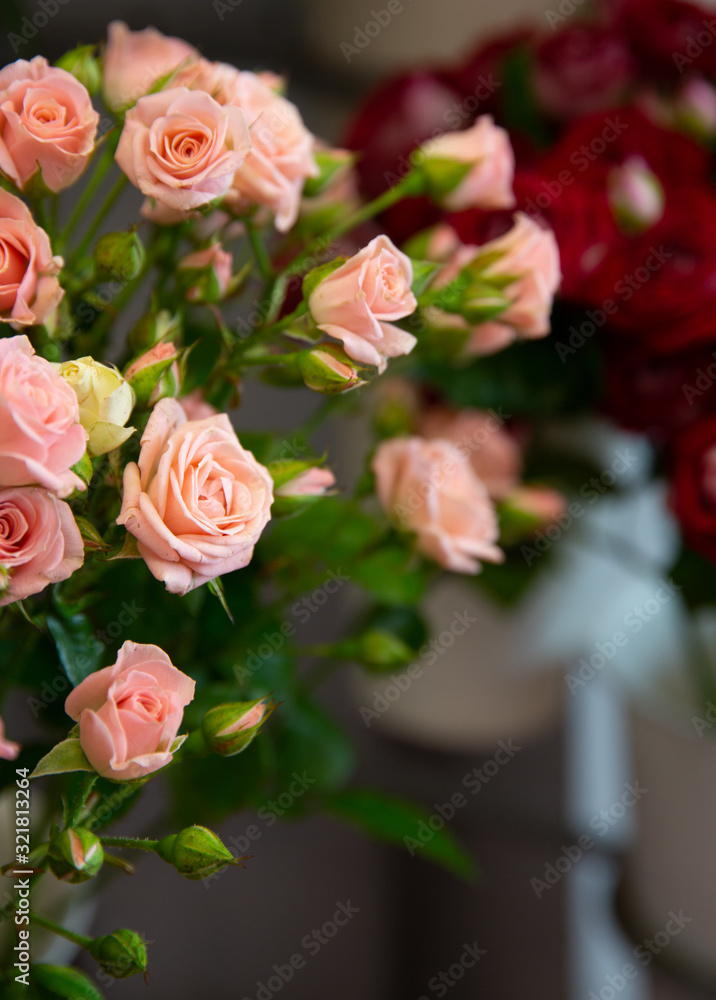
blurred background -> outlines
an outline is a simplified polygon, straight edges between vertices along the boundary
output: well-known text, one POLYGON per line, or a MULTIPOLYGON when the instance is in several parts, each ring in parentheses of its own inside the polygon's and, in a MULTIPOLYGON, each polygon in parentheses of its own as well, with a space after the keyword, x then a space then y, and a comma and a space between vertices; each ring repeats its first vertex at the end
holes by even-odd
MULTIPOLYGON (((587 511, 584 521, 607 531, 612 543, 589 547, 581 537, 560 539, 560 558, 527 600, 506 611, 451 583, 436 595, 428 611, 438 634, 461 612, 476 622, 461 641, 442 643, 436 664, 394 703, 389 681, 379 689, 357 676, 336 676, 326 696, 359 745, 359 780, 415 797, 459 835, 479 864, 480 878, 471 885, 426 863, 418 853, 379 846, 327 817, 288 824, 274 821, 281 805, 230 818, 218 832, 238 853, 252 855, 245 872, 229 871, 206 883, 181 881, 150 858, 139 862, 135 876, 107 879, 100 896, 80 899, 75 920, 100 934, 122 925, 136 926, 151 945, 151 1000, 254 998, 416 1000, 426 997, 569 1000, 691 1000, 716 995, 716 886, 711 852, 716 830, 716 752, 692 723, 692 711, 666 711, 653 672, 679 659, 680 610, 664 593, 661 567, 670 565, 678 540, 660 485, 651 481, 652 455, 642 436, 617 431, 605 421, 572 428, 606 470, 620 451, 633 455, 621 494, 606 497, 587 511), (614 636, 630 615, 647 623, 620 649, 614 636), (632 546, 648 564, 633 574, 613 552, 632 546), (310 956, 298 971, 289 964, 296 953, 310 956), (470 787, 463 806, 450 801, 470 787)), ((191 41, 209 58, 288 74, 289 92, 312 131, 335 145, 345 141, 349 120, 380 79, 410 68, 458 65, 492 35, 519 27, 548 32, 587 11, 585 0, 401 0, 201 0, 113 0, 101 5, 84 0, 3 0, 0 22, 2 64, 41 53, 52 61, 76 44, 101 38, 110 19, 123 19, 135 30, 149 25, 191 41)), ((353 473, 347 455, 357 430, 343 425, 326 442, 338 480, 353 473)), ((268 390, 246 394, 255 424, 287 424, 268 390)), ((310 621, 312 634, 324 641, 346 609, 337 598, 310 621)), ((126 821, 126 833, 149 832, 163 805, 157 800, 126 821)), ((404 115, 429 118, 435 91, 417 91, 404 115)), ((113 1000, 140 994, 143 985, 104 981, 113 1000)))

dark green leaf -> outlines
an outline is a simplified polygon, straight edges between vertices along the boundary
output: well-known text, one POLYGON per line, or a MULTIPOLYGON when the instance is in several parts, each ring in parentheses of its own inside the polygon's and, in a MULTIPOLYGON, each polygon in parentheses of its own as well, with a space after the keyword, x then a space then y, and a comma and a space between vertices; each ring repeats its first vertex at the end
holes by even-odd
POLYGON ((97 669, 103 647, 93 635, 89 619, 82 612, 64 617, 48 615, 46 620, 48 628, 55 642, 59 658, 65 672, 74 687, 97 669))
POLYGON ((103 1000, 103 995, 84 973, 76 969, 49 965, 34 965, 32 969, 32 981, 48 990, 54 995, 60 997, 64 1000, 103 1000))
POLYGON ((65 740, 58 744, 44 757, 40 761, 30 776, 34 778, 54 774, 75 771, 95 771, 87 759, 81 747, 79 740, 70 738, 65 740))

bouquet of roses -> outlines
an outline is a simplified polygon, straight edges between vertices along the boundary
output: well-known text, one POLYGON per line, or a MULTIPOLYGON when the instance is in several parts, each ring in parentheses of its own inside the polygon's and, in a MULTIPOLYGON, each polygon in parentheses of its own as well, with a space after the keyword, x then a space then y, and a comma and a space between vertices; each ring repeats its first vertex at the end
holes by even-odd
MULTIPOLYGON (((376 791, 347 787, 354 758, 346 736, 317 700, 316 687, 336 665, 352 661, 375 673, 409 665, 428 638, 416 604, 442 570, 472 575, 553 516, 563 502, 555 492, 522 483, 522 444, 498 414, 430 405, 417 386, 434 363, 460 370, 486 345, 545 336, 560 265, 553 234, 522 213, 501 237, 456 253, 452 234, 437 233, 400 251, 370 220, 408 197, 426 197, 448 210, 511 208, 514 158, 506 133, 486 116, 464 133, 435 140, 389 190, 367 203, 357 197, 352 154, 317 141, 285 94, 282 78, 206 61, 187 42, 113 23, 104 47, 82 46, 51 66, 40 56, 0 70, 0 638, 2 645, 0 748, 2 784, 17 794, 15 833, 5 863, 4 923, 15 930, 0 977, 4 996, 98 996, 97 988, 76 970, 33 962, 30 932, 36 926, 67 938, 96 958, 105 980, 147 971, 146 943, 128 928, 91 940, 49 920, 35 900, 37 883, 49 875, 75 885, 93 878, 107 865, 132 871, 125 850, 148 851, 189 879, 207 878, 240 861, 205 824, 285 789, 301 773, 307 784, 285 810, 289 817, 320 808, 399 844, 424 816, 419 807, 376 791), (403 377, 384 383, 375 402, 377 444, 356 484, 338 491, 334 474, 310 442, 321 422, 338 408, 362 408, 366 387, 389 367, 403 377), (107 834, 160 773, 175 793, 171 825, 156 839, 107 834), (345 583, 363 592, 360 615, 345 634, 306 644, 300 628, 345 583), (282 394, 278 413, 289 431, 257 431, 239 408, 236 430, 228 414, 254 375, 282 394), (127 206, 127 187, 141 191, 136 217, 118 232, 106 229, 116 203, 127 206), (291 414, 296 386, 324 396, 303 426, 291 414), (39 727, 19 746, 22 694, 39 727), (43 809, 23 805, 36 790, 43 809)), ((425 845, 426 855, 463 873, 471 862, 446 830, 425 845)))

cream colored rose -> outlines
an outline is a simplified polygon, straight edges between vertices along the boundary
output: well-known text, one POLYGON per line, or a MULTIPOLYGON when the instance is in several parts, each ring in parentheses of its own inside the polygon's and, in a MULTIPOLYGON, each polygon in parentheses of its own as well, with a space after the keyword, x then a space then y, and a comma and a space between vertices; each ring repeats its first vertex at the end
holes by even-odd
POLYGON ((75 360, 64 362, 58 366, 59 373, 73 389, 78 399, 80 422, 89 435, 88 448, 90 455, 98 456, 117 448, 127 440, 134 431, 133 427, 125 427, 135 403, 135 396, 132 387, 115 369, 99 363, 89 356, 75 360))

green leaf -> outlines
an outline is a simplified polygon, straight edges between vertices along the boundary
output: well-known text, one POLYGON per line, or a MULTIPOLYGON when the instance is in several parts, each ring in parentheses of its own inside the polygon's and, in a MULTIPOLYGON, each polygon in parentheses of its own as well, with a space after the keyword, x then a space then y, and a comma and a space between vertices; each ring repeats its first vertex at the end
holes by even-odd
POLYGON ((48 628, 54 640, 59 658, 65 672, 72 684, 76 686, 97 669, 103 646, 94 638, 89 620, 85 614, 79 613, 61 617, 48 614, 46 620, 48 628))
POLYGON ((441 264, 430 261, 420 260, 412 260, 413 272, 413 281, 411 289, 416 298, 420 296, 428 286, 436 272, 442 268, 441 264))
POLYGON ((78 739, 71 738, 63 741, 55 746, 46 756, 41 759, 30 776, 34 778, 53 774, 77 771, 86 771, 91 772, 95 770, 86 758, 78 739))
POLYGON ((34 965, 32 969, 32 980, 35 984, 43 987, 64 1000, 103 1000, 103 995, 88 978, 85 974, 76 969, 49 965, 34 965))
POLYGON ((154 389, 165 373, 179 357, 179 351, 173 355, 142 368, 127 380, 135 392, 138 406, 146 406, 154 389))
POLYGON ((86 450, 82 457, 72 468, 72 469, 83 481, 86 485, 90 484, 94 472, 92 462, 88 452, 86 450))
POLYGON ((402 845, 467 880, 471 881, 475 879, 477 872, 474 861, 457 839, 446 827, 435 831, 428 824, 430 816, 425 809, 409 801, 367 788, 351 788, 338 793, 326 800, 326 808, 338 818, 359 828, 376 839, 402 845))
POLYGON ((352 567, 350 574, 353 580, 364 587, 376 601, 388 605, 410 605, 416 603, 422 596, 427 582, 425 574, 421 572, 415 556, 404 548, 395 545, 384 547, 366 556, 352 567))

